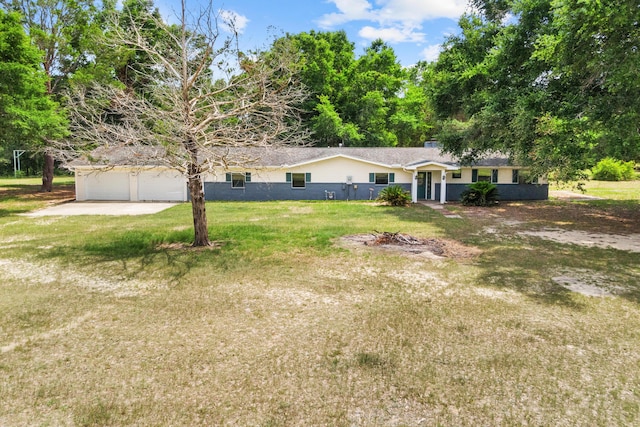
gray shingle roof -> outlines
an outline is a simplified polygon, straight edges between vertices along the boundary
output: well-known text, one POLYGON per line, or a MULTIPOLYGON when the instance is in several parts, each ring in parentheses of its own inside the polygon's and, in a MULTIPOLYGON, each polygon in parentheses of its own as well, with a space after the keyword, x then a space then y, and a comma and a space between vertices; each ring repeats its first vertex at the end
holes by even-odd
MULTIPOLYGON (((313 162, 338 156, 342 156, 395 167, 399 166, 408 168, 430 162, 453 166, 459 166, 459 162, 451 155, 443 152, 437 147, 298 147, 281 147, 277 148, 261 147, 231 147, 229 148, 218 148, 211 151, 210 155, 219 159, 224 157, 226 164, 240 163, 257 167, 281 167, 313 162)), ((164 154, 157 149, 150 148, 146 149, 137 148, 133 149, 113 148, 114 149, 96 151, 95 158, 103 160, 97 164, 123 165, 161 165, 165 163, 160 160, 164 154)), ((485 159, 474 164, 480 166, 506 166, 510 164, 507 157, 497 155, 485 159)), ((69 167, 93 164, 86 159, 77 159, 70 163, 69 167)))

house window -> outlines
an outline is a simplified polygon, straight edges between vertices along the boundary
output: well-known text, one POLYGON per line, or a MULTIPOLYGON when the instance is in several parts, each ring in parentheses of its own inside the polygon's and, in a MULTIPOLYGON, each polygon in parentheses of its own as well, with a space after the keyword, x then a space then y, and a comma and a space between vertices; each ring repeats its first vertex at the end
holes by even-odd
POLYGON ((522 184, 534 184, 538 182, 538 181, 537 177, 532 177, 530 172, 527 170, 523 170, 518 172, 518 179, 517 183, 522 184))
POLYGON ((394 183, 395 181, 395 174, 393 173, 370 173, 369 176, 369 182, 378 185, 387 185, 390 183, 394 183))
POLYGON ((311 182, 311 173, 291 173, 287 172, 286 175, 286 182, 291 183, 291 188, 306 188, 306 183, 311 182))
POLYGON ((231 182, 232 188, 245 189, 245 182, 251 182, 251 173, 247 172, 248 173, 237 173, 226 173, 226 182, 231 182))
POLYGON ((472 182, 484 181, 496 183, 498 180, 498 169, 486 169, 472 169, 472 182))
POLYGON ((462 178, 462 174, 461 170, 457 170, 452 172, 452 178, 455 179, 460 179, 462 178))
POLYGON ((519 183, 519 170, 517 169, 513 169, 512 172, 512 183, 516 184, 519 183))

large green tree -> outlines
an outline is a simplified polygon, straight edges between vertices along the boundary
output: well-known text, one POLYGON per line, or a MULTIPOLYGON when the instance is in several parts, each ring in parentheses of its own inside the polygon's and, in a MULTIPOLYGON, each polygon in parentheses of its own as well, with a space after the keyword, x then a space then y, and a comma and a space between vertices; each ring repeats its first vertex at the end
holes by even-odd
POLYGON ((640 11, 636 0, 608 5, 594 0, 479 0, 474 2, 481 13, 462 16, 460 21, 461 33, 449 38, 431 76, 434 106, 444 125, 439 137, 447 150, 471 160, 489 151, 499 150, 511 154, 516 161, 532 166, 538 174, 554 172, 559 179, 571 179, 600 158, 609 155, 623 156, 628 159, 638 159, 640 152, 638 126, 640 120, 638 104, 640 81, 638 77, 638 26, 640 11))
POLYGON ((374 146, 395 146, 399 144, 398 137, 391 126, 390 118, 397 110, 398 102, 405 79, 405 73, 398 61, 393 49, 381 40, 375 40, 357 60, 351 70, 349 78, 350 84, 345 94, 345 112, 350 121, 356 124, 363 134, 363 145, 374 146))
MULTIPOLYGON (((97 10, 93 0, 0 0, 0 6, 6 10, 20 13, 24 27, 33 42, 41 51, 41 66, 47 76, 45 87, 48 95, 53 99, 60 100, 62 94, 66 88, 70 77, 81 72, 84 67, 92 65, 94 57, 95 37, 100 28, 94 24, 97 10)), ((54 158, 47 141, 43 139, 41 147, 44 154, 43 177, 42 191, 51 191, 54 172, 54 158)))
POLYGON ((63 137, 65 129, 64 116, 60 114, 58 106, 48 95, 46 89, 48 78, 40 66, 42 52, 36 47, 32 45, 21 24, 21 19, 18 13, 7 13, 0 9, 0 129, 0 146, 7 150, 37 146, 46 139, 63 137))
POLYGON ((321 32, 312 31, 286 36, 300 52, 301 79, 310 92, 310 96, 301 107, 306 125, 315 133, 315 137, 318 143, 324 145, 359 145, 363 138, 357 126, 349 120, 345 113, 344 101, 352 69, 355 61, 354 44, 349 41, 344 31, 330 32, 321 32))
MULTIPOLYGON (((159 11, 152 0, 123 0, 121 7, 117 7, 113 0, 104 3, 95 20, 95 27, 99 28, 94 49, 95 55, 92 66, 85 66, 80 71, 83 75, 74 74, 72 81, 79 84, 87 84, 98 81, 107 84, 123 85, 129 91, 144 93, 148 86, 153 84, 154 77, 149 68, 153 63, 153 58, 144 50, 127 45, 110 43, 109 39, 112 34, 120 32, 130 32, 134 33, 151 45, 164 46, 168 49, 170 45, 166 33, 158 24, 162 19, 159 11), (117 24, 119 28, 112 27, 117 24)), ((179 30, 176 25, 175 32, 179 30)), ((167 57, 171 53, 167 51, 167 57)))
POLYGON ((351 146, 400 146, 420 145, 427 139, 433 126, 433 119, 423 88, 410 78, 409 73, 401 67, 392 48, 380 40, 374 41, 358 59, 354 52, 354 44, 349 41, 343 31, 333 32, 312 32, 286 36, 301 52, 302 80, 312 94, 303 107, 306 112, 305 121, 315 134, 316 141, 320 144, 336 145, 340 143, 351 146))
POLYGON ((568 95, 578 106, 572 112, 587 123, 589 129, 597 133, 598 139, 595 148, 598 159, 609 156, 632 160, 640 160, 640 3, 636 0, 624 0, 612 2, 589 0, 551 1, 553 19, 550 34, 541 37, 537 45, 535 55, 551 61, 553 77, 564 79, 574 85, 568 95))

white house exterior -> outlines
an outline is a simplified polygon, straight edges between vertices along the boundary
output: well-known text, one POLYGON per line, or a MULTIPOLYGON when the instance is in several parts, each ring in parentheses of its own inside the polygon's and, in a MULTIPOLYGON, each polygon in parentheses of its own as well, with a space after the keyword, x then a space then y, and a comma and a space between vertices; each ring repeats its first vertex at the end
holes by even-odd
MULTIPOLYGON (((412 201, 432 200, 442 202, 459 200, 461 192, 472 182, 483 180, 495 182, 502 200, 547 199, 549 186, 543 181, 534 184, 525 182, 526 170, 510 164, 506 157, 492 157, 470 166, 462 166, 452 157, 441 153, 438 147, 404 148, 344 148, 291 147, 278 149, 256 148, 237 149, 247 158, 255 159, 244 166, 215 169, 204 175, 204 190, 206 200, 317 200, 321 199, 344 200, 362 200, 375 199, 382 188, 391 185, 400 185, 412 194, 412 201)), ((154 165, 132 166, 121 158, 108 167, 92 165, 86 162, 76 162, 71 166, 76 175, 76 200, 175 201, 188 201, 186 178, 173 169, 154 165)))

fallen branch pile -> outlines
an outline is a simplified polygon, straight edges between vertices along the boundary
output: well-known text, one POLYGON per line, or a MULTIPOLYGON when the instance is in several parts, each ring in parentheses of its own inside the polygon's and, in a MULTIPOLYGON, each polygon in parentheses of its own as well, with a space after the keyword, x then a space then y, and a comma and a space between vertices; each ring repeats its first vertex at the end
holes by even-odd
POLYGON ((479 249, 466 246, 457 241, 435 237, 423 238, 417 238, 406 234, 387 232, 381 232, 375 231, 375 233, 347 236, 342 239, 359 244, 363 244, 370 247, 384 250, 388 250, 411 254, 423 254, 428 252, 439 257, 449 257, 457 259, 468 258, 473 258, 481 253, 479 249))
POLYGON ((375 231, 374 238, 376 239, 372 242, 367 244, 374 245, 386 245, 390 244, 401 245, 418 245, 423 244, 423 241, 411 236, 402 234, 398 232, 394 233, 388 232, 381 232, 375 231))

